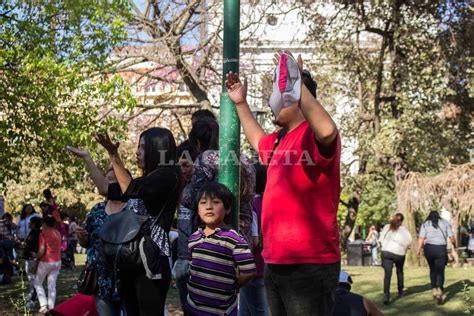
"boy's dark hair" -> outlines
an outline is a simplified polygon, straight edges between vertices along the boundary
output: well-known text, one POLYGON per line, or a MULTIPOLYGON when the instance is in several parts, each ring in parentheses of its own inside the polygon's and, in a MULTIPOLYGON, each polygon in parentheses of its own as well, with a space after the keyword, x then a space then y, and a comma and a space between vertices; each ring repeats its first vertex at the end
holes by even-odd
POLYGON ((43 219, 44 223, 49 227, 55 227, 56 223, 56 222, 55 218, 51 215, 46 215, 43 219))
POLYGON ((35 229, 40 229, 42 224, 42 218, 41 218, 37 216, 30 218, 30 222, 32 225, 34 230, 35 229))
POLYGON ((192 125, 193 125, 198 121, 204 118, 208 118, 214 120, 216 120, 216 118, 214 114, 209 110, 205 109, 200 109, 202 110, 198 110, 193 113, 191 118, 192 120, 192 125))
POLYGON ((224 185, 216 182, 209 182, 204 185, 199 191, 197 195, 197 204, 203 197, 214 198, 219 198, 223 203, 225 209, 227 210, 231 208, 232 200, 232 194, 230 190, 224 185))
POLYGON ((315 99, 317 96, 317 84, 315 80, 312 77, 311 73, 308 70, 304 69, 302 73, 302 80, 304 84, 309 91, 314 97, 315 99))

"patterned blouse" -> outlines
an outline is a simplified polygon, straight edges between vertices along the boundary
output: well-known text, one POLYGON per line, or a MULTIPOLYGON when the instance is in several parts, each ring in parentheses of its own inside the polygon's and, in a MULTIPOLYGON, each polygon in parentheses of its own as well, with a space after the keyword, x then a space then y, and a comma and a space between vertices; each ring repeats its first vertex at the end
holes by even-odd
MULTIPOLYGON (((197 202, 197 195, 201 187, 207 183, 217 181, 219 162, 219 152, 216 150, 207 150, 197 157, 194 163, 193 175, 189 184, 184 188, 182 198, 182 205, 191 210, 196 210, 197 202)), ((240 196, 239 233, 243 235, 247 241, 251 241, 251 237, 252 209, 253 211, 252 203, 255 192, 255 169, 248 157, 242 154, 240 158, 241 169, 240 172, 241 177, 240 196)))
POLYGON ((113 273, 106 269, 105 265, 100 256, 101 250, 101 241, 99 235, 100 229, 109 216, 105 210, 106 202, 101 202, 96 204, 87 215, 85 224, 85 228, 88 233, 89 239, 87 250, 87 259, 88 263, 95 263, 97 268, 98 276, 98 284, 99 290, 97 295, 102 299, 115 300, 119 300, 118 292, 115 289, 115 285, 113 273))

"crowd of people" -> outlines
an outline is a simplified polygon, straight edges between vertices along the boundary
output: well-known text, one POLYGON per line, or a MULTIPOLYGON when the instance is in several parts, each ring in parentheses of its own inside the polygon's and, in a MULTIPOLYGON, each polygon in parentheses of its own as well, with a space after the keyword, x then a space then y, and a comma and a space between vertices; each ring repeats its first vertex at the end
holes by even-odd
MULTIPOLYGON (((209 109, 193 112, 189 139, 177 145, 171 132, 167 128, 155 127, 143 131, 137 142, 136 160, 142 176, 135 177, 126 169, 119 152, 119 145, 106 134, 98 134, 95 139, 108 153, 111 165, 105 170, 101 170, 86 150, 69 146, 69 152, 82 159, 98 191, 105 199, 89 211, 82 226, 74 222, 65 227, 51 192, 45 191, 42 217, 37 216, 32 205, 26 205, 15 228, 10 214, 5 214, 0 225, 1 245, 6 257, 13 259, 14 240, 23 243, 26 268, 31 286, 31 301, 38 297, 40 312, 46 312, 55 306, 55 283, 61 267, 61 250, 65 239, 72 250, 78 243, 87 250, 87 262, 79 283, 79 292, 94 297, 96 312, 100 315, 165 315, 167 294, 174 274, 184 315, 360 315, 383 315, 375 304, 368 299, 351 292, 352 277, 340 267, 341 258, 337 214, 340 192, 340 170, 341 140, 336 124, 317 99, 316 83, 308 71, 304 70, 301 58, 295 59, 289 52, 279 52, 274 59, 276 67, 270 104, 278 131, 267 135, 252 114, 247 99, 247 84, 237 74, 229 72, 226 82, 228 95, 234 103, 245 134, 251 146, 259 156, 260 163, 243 154, 239 156, 240 176, 239 224, 234 229, 229 225, 233 195, 226 186, 217 182, 219 169, 218 124, 215 116, 209 109), (46 277, 48 281, 48 298, 42 285, 46 277)), ((412 238, 403 225, 403 215, 398 213, 380 233, 372 226, 367 240, 372 244, 374 262, 378 264, 377 248, 381 247, 384 272, 384 303, 389 304, 392 268, 396 265, 399 297, 404 295, 403 267, 407 250, 412 244, 412 238)), ((429 266, 434 298, 441 300, 443 290, 446 243, 454 234, 434 211, 421 227, 418 250, 424 247, 429 266)))
POLYGON ((24 205, 18 218, 14 219, 10 213, 4 213, 0 220, 0 284, 9 284, 13 275, 18 274, 24 274, 28 281, 28 292, 26 296, 26 307, 32 309, 37 308, 36 299, 39 303, 39 311, 44 312, 54 308, 56 299, 56 281, 61 268, 67 268, 74 269, 74 255, 77 243, 75 233, 77 225, 75 217, 70 218, 67 214, 61 213, 55 199, 52 194, 50 189, 44 189, 43 194, 44 201, 40 203, 41 212, 37 212, 32 204, 28 203, 24 205), (47 296, 43 284, 47 278, 48 290, 47 296))

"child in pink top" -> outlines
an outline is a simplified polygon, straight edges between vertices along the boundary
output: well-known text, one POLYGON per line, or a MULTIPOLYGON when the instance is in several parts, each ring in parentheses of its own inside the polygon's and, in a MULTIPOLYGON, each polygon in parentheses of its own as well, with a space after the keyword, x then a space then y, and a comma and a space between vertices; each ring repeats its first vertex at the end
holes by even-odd
POLYGON ((37 271, 34 283, 38 298, 41 307, 39 311, 41 313, 45 313, 50 309, 54 308, 56 296, 56 282, 61 266, 61 236, 59 232, 55 227, 56 221, 54 217, 50 215, 48 215, 43 218, 44 224, 39 240, 39 247, 37 255, 39 262, 37 271), (43 281, 47 277, 48 283, 48 297, 47 299, 43 285, 43 281))

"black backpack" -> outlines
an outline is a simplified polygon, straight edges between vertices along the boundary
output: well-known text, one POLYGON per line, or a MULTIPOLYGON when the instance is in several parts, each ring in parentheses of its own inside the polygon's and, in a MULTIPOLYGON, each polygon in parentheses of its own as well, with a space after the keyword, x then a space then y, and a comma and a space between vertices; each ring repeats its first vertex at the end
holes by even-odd
POLYGON ((145 215, 137 215, 132 209, 128 208, 118 213, 110 215, 103 225, 100 231, 99 236, 102 242, 101 252, 106 268, 114 272, 118 268, 125 270, 136 270, 142 263, 139 248, 140 241, 143 237, 142 227, 149 217, 145 215))

